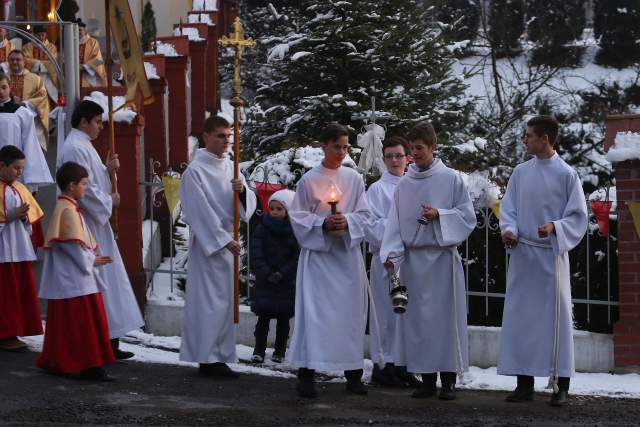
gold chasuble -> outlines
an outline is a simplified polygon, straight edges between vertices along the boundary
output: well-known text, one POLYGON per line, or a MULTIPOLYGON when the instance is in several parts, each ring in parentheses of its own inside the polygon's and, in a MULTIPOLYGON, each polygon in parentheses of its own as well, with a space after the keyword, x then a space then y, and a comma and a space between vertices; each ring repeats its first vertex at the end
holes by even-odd
POLYGON ((44 249, 50 249, 53 242, 71 242, 80 244, 86 249, 96 251, 97 245, 91 232, 89 230, 88 242, 83 227, 83 219, 80 213, 81 211, 76 201, 66 196, 59 196, 50 220, 45 238, 44 249))
POLYGON ((43 80, 37 75, 23 69, 22 73, 17 75, 9 74, 11 93, 16 99, 16 102, 26 101, 33 105, 37 112, 38 118, 36 121, 36 128, 38 139, 42 147, 45 152, 47 148, 49 117, 49 104, 48 95, 43 80))
POLYGON ((84 42, 79 45, 79 53, 81 70, 81 83, 82 87, 102 87, 107 85, 106 78, 106 74, 103 60, 98 41, 87 34, 84 39, 84 42), (88 65, 94 73, 94 75, 84 70, 84 65, 88 65))
MULTIPOLYGON (((25 58, 25 68, 38 75, 43 79, 48 93, 51 99, 55 103, 57 100, 57 95, 58 75, 54 63, 51 62, 45 51, 31 42, 24 46, 22 50, 25 58), (51 86, 47 84, 47 75, 51 82, 51 86), (44 68, 39 67, 40 63, 44 68), (52 93, 54 88, 56 93, 52 93)), ((47 40, 44 41, 45 47, 53 57, 57 59, 57 49, 55 45, 47 40)))
POLYGON ((30 191, 22 183, 15 181, 10 184, 0 180, 0 223, 7 223, 7 215, 5 201, 5 195, 7 191, 12 191, 16 194, 18 194, 23 203, 29 204, 29 208, 27 216, 30 224, 33 224, 39 220, 44 216, 44 213, 30 191))

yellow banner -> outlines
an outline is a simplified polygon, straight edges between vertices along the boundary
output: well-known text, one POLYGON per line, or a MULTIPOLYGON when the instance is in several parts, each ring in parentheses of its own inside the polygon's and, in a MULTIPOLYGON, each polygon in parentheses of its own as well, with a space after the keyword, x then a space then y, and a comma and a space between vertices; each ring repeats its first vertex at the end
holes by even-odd
POLYGON ((166 199, 170 212, 173 213, 179 201, 180 178, 166 175, 162 177, 162 181, 166 199))
POLYGON ((634 223, 635 229, 639 239, 640 239, 640 202, 631 201, 627 201, 629 202, 626 202, 632 217, 634 223))
POLYGON ((110 16, 111 30, 119 56, 121 68, 127 89, 126 98, 126 102, 131 102, 135 100, 136 95, 138 88, 142 91, 144 105, 152 103, 154 101, 145 72, 144 63, 141 46, 132 17, 128 0, 110 0, 109 9, 110 16))
POLYGON ((500 219, 500 200, 497 200, 491 204, 490 207, 491 210, 498 220, 500 219))

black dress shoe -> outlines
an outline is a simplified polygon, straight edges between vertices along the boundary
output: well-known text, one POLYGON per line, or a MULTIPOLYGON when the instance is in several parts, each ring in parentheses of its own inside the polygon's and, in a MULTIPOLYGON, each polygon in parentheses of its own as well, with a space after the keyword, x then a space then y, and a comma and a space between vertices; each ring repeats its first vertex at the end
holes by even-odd
POLYGON ((435 397, 437 394, 437 389, 435 384, 430 384, 421 383, 421 386, 415 389, 411 396, 413 398, 421 399, 426 398, 435 397))
POLYGON ((81 371, 79 377, 86 380, 104 382, 114 382, 115 378, 107 374, 107 372, 101 367, 94 367, 81 371))
POLYGON ((227 364, 220 362, 214 363, 201 363, 199 366, 199 370, 200 374, 208 377, 223 378, 231 378, 235 379, 239 377, 239 374, 231 369, 227 364))
POLYGON ((317 392, 315 388, 314 382, 312 378, 299 378, 298 382, 296 386, 296 392, 297 396, 304 398, 317 398, 317 392))
POLYGON ((550 405, 553 406, 559 407, 566 406, 568 403, 568 392, 564 390, 560 390, 556 393, 553 393, 549 402, 550 405))
POLYGON ((455 400, 456 398, 455 385, 454 383, 445 383, 442 387, 439 394, 439 399, 442 400, 455 400))
POLYGON ((392 364, 387 364, 383 370, 379 368, 378 364, 374 364, 374 368, 372 372, 371 383, 386 387, 397 387, 405 385, 405 382, 396 375, 395 370, 395 366, 392 364))
POLYGON ((134 356, 134 352, 124 351, 117 349, 114 353, 116 360, 123 360, 132 358, 134 356))
POLYGON ((367 388, 360 379, 355 379, 353 380, 348 380, 346 384, 346 390, 354 394, 359 395, 366 395, 368 394, 368 390, 367 388))
POLYGON ((517 403, 529 401, 532 401, 534 397, 534 387, 517 387, 514 391, 507 396, 505 400, 508 402, 517 403))

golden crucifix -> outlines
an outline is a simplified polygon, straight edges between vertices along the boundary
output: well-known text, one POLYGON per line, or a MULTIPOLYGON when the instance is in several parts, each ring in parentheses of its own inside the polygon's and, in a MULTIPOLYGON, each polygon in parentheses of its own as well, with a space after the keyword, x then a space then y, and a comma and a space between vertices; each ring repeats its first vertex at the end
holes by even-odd
MULTIPOLYGON (((233 87, 233 95, 230 103, 234 108, 234 179, 238 179, 239 175, 240 139, 240 110, 244 103, 241 97, 241 76, 240 72, 242 55, 244 48, 255 46, 255 41, 251 38, 244 38, 242 24, 237 16, 234 22, 234 32, 227 36, 222 36, 218 42, 222 47, 232 47, 235 51, 233 87)), ((239 258, 236 254, 234 258, 234 322, 239 323, 239 258)), ((236 242, 239 238, 239 193, 234 192, 234 201, 233 205, 234 213, 233 238, 236 242)))

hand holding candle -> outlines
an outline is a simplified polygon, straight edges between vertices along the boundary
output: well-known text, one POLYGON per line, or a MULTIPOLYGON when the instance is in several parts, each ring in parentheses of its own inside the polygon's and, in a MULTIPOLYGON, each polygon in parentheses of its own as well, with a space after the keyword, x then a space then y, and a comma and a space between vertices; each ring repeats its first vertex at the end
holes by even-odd
POLYGON ((416 220, 421 224, 426 225, 430 222, 438 218, 439 214, 438 210, 428 205, 424 204, 421 205, 422 211, 421 210, 422 216, 416 220))
POLYGON ((330 191, 328 203, 331 207, 331 214, 325 218, 325 226, 328 233, 334 235, 344 235, 347 227, 347 222, 346 217, 337 210, 337 206, 339 202, 337 199, 336 190, 334 186, 332 186, 330 191))

